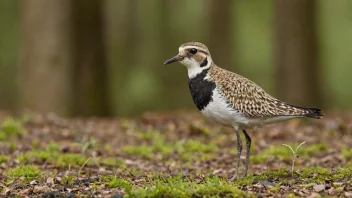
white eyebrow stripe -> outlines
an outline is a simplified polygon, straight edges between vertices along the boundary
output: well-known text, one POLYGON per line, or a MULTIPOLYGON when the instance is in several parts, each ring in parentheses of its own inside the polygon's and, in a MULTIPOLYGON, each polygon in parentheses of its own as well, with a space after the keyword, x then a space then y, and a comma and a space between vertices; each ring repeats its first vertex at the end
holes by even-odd
POLYGON ((197 46, 184 46, 186 47, 181 47, 179 48, 179 52, 184 51, 184 50, 194 48, 204 53, 209 54, 206 50, 203 49, 205 48, 201 48, 197 46))

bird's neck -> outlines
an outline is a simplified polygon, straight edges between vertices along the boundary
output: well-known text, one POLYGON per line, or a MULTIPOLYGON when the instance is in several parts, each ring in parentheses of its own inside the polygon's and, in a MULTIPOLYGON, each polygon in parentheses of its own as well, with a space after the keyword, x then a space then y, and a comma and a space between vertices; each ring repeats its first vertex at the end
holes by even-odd
POLYGON ((213 65, 212 60, 207 60, 205 61, 201 64, 195 64, 185 65, 187 66, 188 74, 189 79, 193 78, 200 74, 201 73, 205 70, 206 70, 210 69, 213 65))

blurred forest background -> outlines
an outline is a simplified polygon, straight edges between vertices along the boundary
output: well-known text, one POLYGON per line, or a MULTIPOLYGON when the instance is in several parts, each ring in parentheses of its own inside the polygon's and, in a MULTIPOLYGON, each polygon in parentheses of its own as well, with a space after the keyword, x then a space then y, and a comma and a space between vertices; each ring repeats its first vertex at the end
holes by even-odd
POLYGON ((177 64, 164 66, 163 61, 177 54, 179 45, 189 41, 200 41, 208 46, 217 65, 240 74, 254 81, 276 97, 293 104, 345 110, 352 107, 351 75, 352 71, 352 0, 176 0, 0 0, 0 109, 17 112, 27 109, 43 112, 54 112, 66 116, 126 116, 137 115, 145 111, 166 111, 180 109, 195 109, 187 86, 187 72, 184 66, 177 64))

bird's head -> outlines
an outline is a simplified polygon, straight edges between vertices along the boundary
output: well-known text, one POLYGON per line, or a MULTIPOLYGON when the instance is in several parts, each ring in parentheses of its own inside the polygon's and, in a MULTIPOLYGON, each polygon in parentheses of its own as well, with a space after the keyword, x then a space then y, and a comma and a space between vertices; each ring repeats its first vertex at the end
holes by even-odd
POLYGON ((179 62, 187 67, 189 77, 191 78, 202 72, 204 70, 209 68, 212 64, 212 59, 210 53, 208 49, 204 44, 196 42, 189 42, 180 46, 178 55, 168 60, 163 64, 169 64, 175 62, 179 62))

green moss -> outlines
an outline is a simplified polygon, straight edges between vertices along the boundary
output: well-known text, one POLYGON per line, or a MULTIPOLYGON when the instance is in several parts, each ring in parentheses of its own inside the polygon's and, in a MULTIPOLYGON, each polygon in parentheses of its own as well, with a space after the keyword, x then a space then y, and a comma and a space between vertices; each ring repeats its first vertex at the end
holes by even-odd
POLYGON ((254 156, 250 156, 250 162, 254 164, 260 164, 265 163, 268 158, 268 156, 266 155, 252 155, 254 156))
POLYGON ((2 123, 0 127, 0 140, 4 141, 11 137, 16 137, 24 134, 26 131, 21 122, 12 118, 6 118, 2 123))
POLYGON ((292 193, 290 194, 289 195, 288 193, 287 198, 296 198, 296 196, 292 193))
POLYGON ((254 181, 254 179, 253 175, 248 175, 247 177, 239 178, 238 180, 234 181, 234 184, 238 186, 245 186, 252 185, 254 181))
POLYGON ((326 180, 330 178, 331 174, 329 170, 321 167, 310 167, 303 170, 303 171, 299 173, 301 177, 302 178, 308 183, 324 183, 325 181, 326 180))
POLYGON ((193 125, 193 123, 190 127, 190 130, 191 134, 198 135, 204 135, 209 136, 211 133, 209 129, 210 128, 205 127, 202 125, 193 125))
POLYGON ((152 157, 153 150, 152 148, 145 145, 139 146, 132 146, 128 145, 128 146, 123 147, 123 151, 127 154, 130 155, 139 156, 147 159, 151 159, 152 157))
POLYGON ((138 139, 143 140, 151 141, 154 140, 158 139, 164 141, 165 137, 159 132, 155 131, 146 131, 148 132, 144 132, 138 133, 138 139))
POLYGON ((327 146, 324 144, 315 144, 311 146, 309 146, 306 148, 302 148, 302 152, 305 157, 308 156, 310 156, 320 152, 324 152, 327 151, 327 146))
POLYGON ((281 170, 269 171, 268 171, 254 177, 256 181, 265 180, 271 180, 279 178, 286 178, 290 176, 288 175, 290 175, 288 170, 286 169, 279 169, 281 170))
POLYGON ((20 178, 22 177, 26 179, 27 180, 39 179, 43 174, 43 172, 38 168, 34 166, 30 165, 24 165, 26 166, 22 166, 16 167, 5 172, 5 175, 10 178, 13 179, 20 178))
POLYGON ((59 155, 56 161, 57 164, 61 166, 65 166, 66 167, 70 165, 73 166, 82 166, 87 160, 87 159, 84 155, 80 154, 76 154, 68 153, 70 154, 65 154, 59 155))
POLYGON ((275 187, 270 188, 269 191, 273 193, 279 193, 280 191, 280 189, 281 183, 277 183, 275 186, 275 187))
POLYGON ((9 156, 1 155, 0 156, 0 164, 5 163, 11 158, 9 156))
POLYGON ((192 153, 196 152, 201 153, 208 153, 217 151, 218 149, 217 145, 215 143, 211 143, 207 144, 197 141, 193 140, 190 140, 186 141, 181 141, 177 142, 175 146, 177 151, 180 153, 184 153, 188 152, 192 153))
MULTIPOLYGON (((260 164, 266 162, 267 160, 270 156, 274 157, 279 160, 289 162, 291 162, 292 158, 292 153, 290 149, 282 147, 283 146, 280 146, 276 147, 272 147, 266 150, 260 154, 258 155, 254 155, 250 157, 251 162, 255 164, 260 164)), ((324 144, 316 144, 306 147, 304 145, 299 149, 297 154, 302 158, 306 158, 317 153, 327 151, 327 146, 324 144)), ((292 148, 296 149, 297 145, 296 145, 295 144, 292 148)))
POLYGON ((124 167, 125 165, 124 161, 118 160, 114 159, 116 158, 106 157, 102 157, 104 158, 97 158, 98 163, 101 165, 116 167, 124 167))
POLYGON ((249 197, 251 196, 242 191, 237 188, 226 180, 222 180, 217 177, 209 178, 203 183, 196 183, 191 181, 185 180, 180 176, 164 179, 159 179, 154 181, 155 185, 149 185, 142 189, 138 189, 131 192, 127 197, 177 197, 181 198, 192 197, 249 197))
POLYGON ((343 158, 347 161, 352 160, 352 149, 350 149, 342 148, 341 151, 343 158))
POLYGON ((129 182, 123 179, 119 178, 115 178, 113 179, 107 183, 107 187, 112 188, 119 188, 124 189, 127 193, 130 192, 132 187, 130 183, 129 185, 129 182))
POLYGON ((56 152, 60 152, 61 151, 61 147, 55 144, 50 144, 46 147, 46 151, 53 153, 56 152))
POLYGON ((48 161, 52 162, 53 161, 57 158, 58 154, 47 151, 38 150, 34 150, 34 151, 27 152, 21 155, 17 156, 17 160, 21 163, 23 164, 33 162, 36 160, 39 161, 48 161))
POLYGON ((161 154, 162 156, 166 156, 172 153, 173 152, 173 148, 172 144, 169 144, 165 142, 165 137, 161 134, 159 132, 153 131, 148 131, 150 132, 140 133, 138 134, 138 138, 142 140, 146 140, 150 142, 150 145, 144 144, 140 146, 141 145, 129 145, 124 147, 123 150, 126 154, 140 156, 147 159, 151 159, 154 153, 155 154, 161 154))
POLYGON ((62 185, 73 185, 76 179, 76 177, 74 176, 66 176, 62 178, 60 182, 62 185))
POLYGON ((281 178, 285 178, 289 177, 289 171, 286 169, 279 169, 281 170, 269 171, 265 172, 259 175, 250 175, 246 177, 240 178, 238 180, 234 181, 234 184, 238 186, 246 186, 251 185, 255 182, 256 182, 264 180, 273 180, 281 178))
POLYGON ((352 176, 352 167, 348 167, 350 168, 340 169, 338 173, 333 175, 333 179, 336 180, 341 180, 347 178, 351 178, 352 176))

